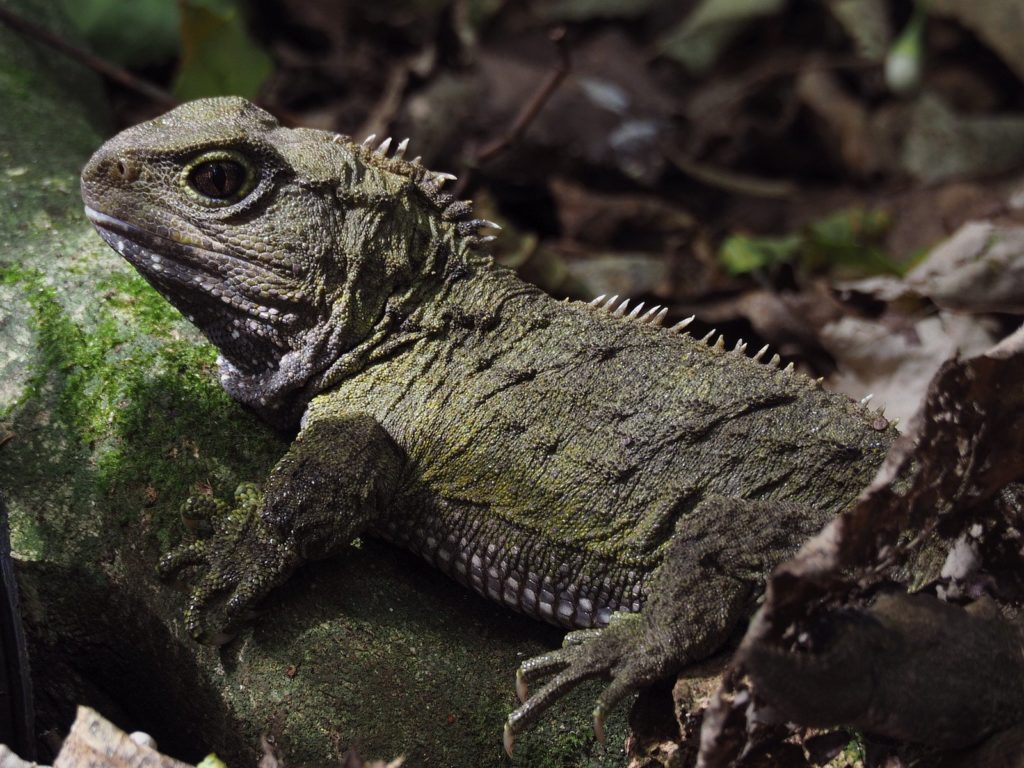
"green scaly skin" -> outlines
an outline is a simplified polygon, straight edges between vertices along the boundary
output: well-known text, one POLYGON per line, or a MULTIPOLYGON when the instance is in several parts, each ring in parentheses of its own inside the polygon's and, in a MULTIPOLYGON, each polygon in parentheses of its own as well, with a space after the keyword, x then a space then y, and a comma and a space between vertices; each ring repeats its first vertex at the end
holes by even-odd
POLYGON ((752 612, 768 571, 854 498, 875 472, 895 434, 887 423, 848 398, 823 391, 805 377, 660 327, 660 315, 625 316, 615 306, 557 302, 492 263, 479 249, 484 223, 442 189, 444 178, 406 160, 323 131, 281 128, 270 115, 240 98, 195 101, 116 136, 96 152, 81 176, 87 212, 102 236, 219 347, 222 383, 231 394, 280 428, 300 428, 296 440, 262 487, 241 487, 235 504, 192 502, 186 511, 208 534, 164 557, 162 571, 201 567, 185 619, 193 637, 216 642, 242 622, 254 605, 304 561, 343 553, 353 538, 367 532, 409 548, 466 586, 530 616, 574 629, 563 648, 523 664, 516 677, 523 702, 506 724, 506 745, 567 690, 588 677, 610 678, 594 713, 599 736, 605 712, 628 693, 720 648, 752 612), (547 677, 549 681, 529 697, 527 685, 547 677))

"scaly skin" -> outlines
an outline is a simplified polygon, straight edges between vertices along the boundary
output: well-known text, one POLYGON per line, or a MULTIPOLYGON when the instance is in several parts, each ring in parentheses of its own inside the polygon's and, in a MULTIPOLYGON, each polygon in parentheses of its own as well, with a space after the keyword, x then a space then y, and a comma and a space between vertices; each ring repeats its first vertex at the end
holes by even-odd
POLYGON ((508 718, 506 744, 564 692, 589 676, 612 678, 594 713, 599 735, 604 712, 627 693, 717 649, 751 613, 767 572, 850 501, 871 478, 892 439, 893 429, 850 399, 823 391, 805 377, 660 327, 660 315, 624 317, 616 306, 555 302, 477 252, 485 222, 470 218, 469 206, 442 192, 443 176, 328 132, 280 128, 270 115, 239 98, 196 101, 120 134, 98 150, 82 174, 83 199, 100 234, 219 347, 222 382, 229 392, 281 428, 301 426, 294 444, 262 487, 241 488, 235 508, 191 509, 193 516, 209 516, 212 534, 169 554, 160 565, 167 574, 193 564, 205 568, 188 605, 187 626, 196 638, 216 640, 301 562, 342 552, 354 537, 369 532, 411 549, 463 584, 528 615, 575 629, 564 648, 522 665, 517 677, 524 704, 508 718), (552 679, 529 699, 526 685, 550 674, 552 679))

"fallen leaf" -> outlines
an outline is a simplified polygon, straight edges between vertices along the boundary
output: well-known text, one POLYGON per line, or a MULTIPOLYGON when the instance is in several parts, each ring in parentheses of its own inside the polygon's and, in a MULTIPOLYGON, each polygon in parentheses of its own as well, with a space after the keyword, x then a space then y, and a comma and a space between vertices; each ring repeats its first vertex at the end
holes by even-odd
POLYGON ((961 0, 929 0, 927 8, 930 13, 954 18, 970 30, 989 46, 992 51, 999 55, 1020 79, 1024 82, 1024 48, 1020 43, 1024 36, 1024 3, 1004 0, 972 0, 968 3, 961 0))
POLYGON ((828 387, 859 399, 871 394, 873 407, 882 408, 889 419, 899 419, 904 426, 919 408, 930 381, 945 362, 959 355, 970 356, 988 349, 995 340, 998 325, 990 319, 940 312, 922 317, 894 317, 890 322, 846 316, 821 327, 818 336, 820 343, 836 362, 836 370, 828 379, 828 387))
POLYGON ((934 94, 926 93, 917 98, 911 113, 902 152, 902 163, 905 170, 922 181, 929 183, 954 177, 965 178, 999 174, 1021 167, 1024 163, 1024 114, 962 115, 956 113, 934 94))
POLYGON ((951 237, 931 251, 926 259, 906 276, 907 285, 946 309, 972 312, 1000 312, 1024 314, 1024 227, 996 225, 990 222, 977 221, 965 224, 951 237))

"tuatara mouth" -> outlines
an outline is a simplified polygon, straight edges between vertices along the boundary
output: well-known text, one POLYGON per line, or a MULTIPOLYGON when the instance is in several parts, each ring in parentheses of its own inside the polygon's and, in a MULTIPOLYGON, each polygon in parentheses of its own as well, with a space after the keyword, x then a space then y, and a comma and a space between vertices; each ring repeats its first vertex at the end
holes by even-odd
POLYGON ((244 295, 245 283, 256 285, 277 280, 276 276, 259 266, 230 254, 201 247, 158 234, 85 206, 85 213, 102 238, 195 325, 200 328, 207 337, 237 369, 251 373, 275 369, 282 355, 288 351, 287 335, 297 323, 297 315, 282 301, 281 308, 269 306, 244 295))
POLYGON ((210 283, 223 285, 223 279, 200 266, 204 264, 216 264, 215 255, 219 260, 220 255, 158 235, 89 207, 85 206, 86 215, 104 240, 162 292, 169 296, 186 292, 193 293, 198 289, 212 293, 210 283))

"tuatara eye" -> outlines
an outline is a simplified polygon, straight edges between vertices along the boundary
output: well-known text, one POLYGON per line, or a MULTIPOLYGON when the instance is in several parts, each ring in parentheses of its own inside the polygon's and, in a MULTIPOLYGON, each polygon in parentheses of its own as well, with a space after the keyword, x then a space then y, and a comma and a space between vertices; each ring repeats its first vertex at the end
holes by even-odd
POLYGON ((247 177, 247 170, 243 165, 232 160, 211 160, 197 165, 190 173, 188 177, 188 183, 197 192, 203 196, 217 200, 223 200, 234 197, 244 187, 247 177))
POLYGON ((256 187, 259 180, 257 170, 244 153, 231 149, 216 149, 204 153, 194 158, 183 167, 178 181, 189 196, 198 203, 207 207, 224 207, 232 205, 249 195, 256 187))

